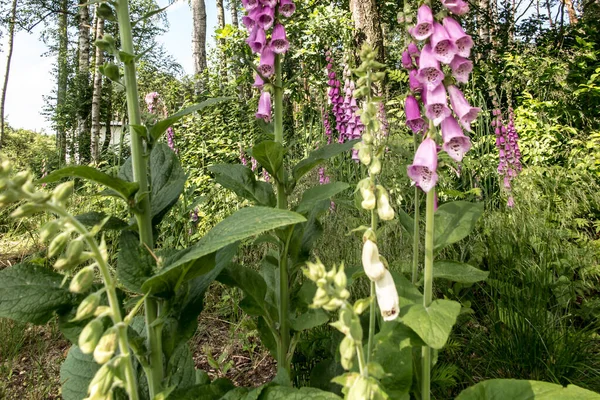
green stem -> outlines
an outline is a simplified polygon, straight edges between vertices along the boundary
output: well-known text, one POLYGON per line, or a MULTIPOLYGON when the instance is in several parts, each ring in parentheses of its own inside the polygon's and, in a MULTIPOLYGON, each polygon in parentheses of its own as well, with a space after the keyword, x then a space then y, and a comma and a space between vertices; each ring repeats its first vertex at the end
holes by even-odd
MULTIPOLYGON (((367 345, 367 354, 366 359, 369 364, 373 348, 373 340, 375 332, 376 316, 376 301, 375 284, 372 280, 370 283, 370 293, 371 301, 370 306, 369 325, 369 329, 367 345)), ((376 234, 376 230, 378 221, 377 214, 374 208, 371 212, 371 230, 376 234)), ((374 178, 371 176, 371 181, 374 182, 374 178)))
MULTIPOLYGON (((147 165, 142 138, 130 129, 133 178, 139 185, 139 190, 137 198, 137 206, 134 213, 138 224, 138 229, 140 236, 140 241, 152 250, 154 241, 152 229, 147 165)), ((151 399, 161 391, 161 385, 163 377, 163 368, 162 345, 155 329, 152 325, 158 316, 158 306, 155 299, 149 298, 145 302, 145 316, 148 341, 148 346, 150 350, 150 362, 152 369, 152 376, 147 376, 150 395, 151 399)), ((124 63, 124 82, 126 89, 127 107, 129 123, 133 125, 140 125, 141 121, 135 64, 134 57, 124 63)), ((122 50, 129 55, 134 55, 134 50, 128 0, 118 0, 116 6, 122 50)))
POLYGON ((356 351, 359 364, 359 371, 362 376, 366 378, 368 377, 368 371, 366 367, 365 358, 363 350, 363 347, 361 342, 355 342, 356 351))
POLYGON ((85 240, 94 256, 94 260, 97 262, 99 270, 103 280, 109 305, 111 309, 111 317, 114 325, 118 327, 117 332, 120 355, 124 358, 125 388, 129 396, 130 400, 138 400, 137 382, 129 346, 126 326, 123 321, 116 291, 116 286, 114 281, 111 276, 109 267, 101 251, 96 242, 82 223, 67 212, 61 207, 50 205, 50 210, 63 218, 68 219, 75 229, 85 240))
MULTIPOLYGON (((420 215, 419 204, 419 188, 415 185, 414 192, 415 190, 414 201, 414 218, 413 241, 413 253, 412 276, 412 283, 415 284, 418 280, 418 272, 419 250, 419 219, 420 215)), ((416 154, 419 142, 419 139, 417 135, 413 134, 414 146, 414 150, 416 154)))
MULTIPOLYGON (((432 301, 433 264, 434 258, 433 252, 434 240, 434 213, 435 189, 431 189, 427 194, 426 201, 426 218, 425 241, 424 279, 423 306, 428 308, 432 301)), ((421 390, 422 400, 429 400, 430 398, 431 353, 431 349, 426 346, 422 348, 422 369, 421 390)))

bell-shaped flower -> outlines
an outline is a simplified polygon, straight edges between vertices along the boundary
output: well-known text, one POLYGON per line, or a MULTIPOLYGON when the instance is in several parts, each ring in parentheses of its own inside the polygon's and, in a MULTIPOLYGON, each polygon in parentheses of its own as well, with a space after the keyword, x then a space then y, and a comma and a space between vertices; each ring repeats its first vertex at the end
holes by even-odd
POLYGON ((427 119, 428 118, 433 121, 434 125, 437 126, 447 117, 451 115, 451 111, 447 104, 446 89, 442 83, 432 90, 426 90, 424 101, 427 119))
POLYGON ((274 66, 275 54, 269 46, 265 46, 262 53, 259 64, 258 70, 263 76, 267 78, 273 75, 274 71, 274 66))
POLYGON ((437 22, 433 23, 434 30, 430 41, 431 47, 433 51, 434 57, 439 61, 445 64, 449 64, 452 60, 456 53, 456 49, 454 43, 450 38, 446 30, 442 25, 437 22))
POLYGON ((376 282, 378 280, 382 278, 387 270, 384 265, 380 260, 377 246, 373 241, 366 239, 363 245, 362 256, 362 262, 365 273, 369 279, 376 282))
POLYGON ((274 21, 274 8, 270 7, 263 7, 262 11, 256 20, 257 25, 261 27, 265 30, 266 30, 270 29, 273 25, 274 21))
POLYGON ((295 12, 296 8, 296 7, 292 0, 280 0, 279 10, 279 14, 287 18, 291 17, 291 15, 295 12))
POLYGON ((256 22, 254 19, 247 15, 246 15, 242 17, 242 23, 246 28, 247 30, 251 32, 254 27, 256 26, 256 22))
POLYGON ((418 78, 417 77, 418 71, 415 69, 413 69, 409 71, 409 87, 412 92, 417 93, 421 92, 422 90, 422 85, 418 78))
POLYGON ((401 61, 402 67, 406 69, 413 69, 413 61, 411 56, 408 51, 404 51, 402 54, 401 61))
POLYGON ((377 209, 378 215, 380 219, 386 221, 393 220, 395 214, 393 208, 390 206, 388 194, 384 187, 378 184, 377 188, 377 209))
POLYGON ((470 139, 464 135, 462 130, 455 118, 450 116, 442 121, 441 125, 443 144, 442 148, 452 159, 458 162, 461 162, 465 154, 471 147, 470 139))
POLYGON ((450 38, 454 42, 456 49, 456 54, 462 57, 469 58, 471 49, 473 47, 474 43, 470 35, 467 35, 459 23, 454 19, 450 17, 443 18, 443 25, 447 32, 450 38))
POLYGON ((463 15, 469 12, 469 7, 468 3, 462 0, 447 0, 442 2, 443 5, 451 12, 456 15, 463 15))
POLYGON ((277 0, 259 0, 259 1, 263 6, 268 7, 275 8, 275 7, 277 4, 277 0))
POLYGON ((383 275, 380 279, 375 281, 375 286, 377 302, 384 321, 390 321, 396 319, 399 315, 399 296, 391 273, 386 269, 383 275))
POLYGON ((440 68, 439 62, 434 55, 430 44, 428 44, 423 47, 419 60, 419 68, 417 76, 420 82, 424 84, 427 88, 432 89, 440 85, 444 78, 444 74, 440 68))
POLYGON ((434 23, 432 12, 430 7, 426 5, 423 5, 419 7, 417 14, 417 23, 414 27, 410 29, 410 33, 416 40, 421 41, 426 39, 433 34, 433 21, 434 23))
POLYGON ((467 131, 471 131, 470 125, 472 121, 476 119, 478 114, 482 110, 477 107, 471 107, 465 98, 462 92, 455 86, 452 85, 448 87, 448 91, 452 108, 454 112, 458 118, 460 123, 467 131))
POLYGON ((258 0, 242 0, 242 4, 244 8, 246 11, 250 11, 256 8, 260 5, 258 0))
POLYGON ((272 33, 270 45, 272 50, 277 54, 282 54, 286 52, 289 48, 289 42, 287 39, 285 29, 283 25, 278 23, 274 27, 272 33))
POLYGON ((436 171, 437 167, 437 146, 433 139, 427 138, 420 144, 414 157, 413 162, 407 169, 407 173, 410 179, 414 181, 423 191, 427 193, 436 185, 438 178, 436 171))
POLYGON ((420 55, 420 51, 414 42, 410 42, 407 48, 408 52, 411 56, 418 56, 420 55))
POLYGON ((411 129, 413 133, 417 133, 422 132, 425 126, 425 122, 421 116, 421 113, 419 105, 415 97, 411 96, 407 96, 405 100, 405 106, 406 122, 407 126, 411 129))
POLYGON ((469 60, 461 56, 456 55, 450 64, 452 70, 452 74, 455 79, 459 82, 463 83, 467 83, 469 78, 469 74, 470 74, 473 68, 473 63, 469 60))
POLYGON ((264 87, 264 82, 260 75, 256 74, 255 76, 255 80, 253 84, 253 86, 259 89, 262 89, 263 85, 264 87))
POLYGON ((264 29, 258 26, 255 26, 247 40, 247 42, 251 49, 255 53, 260 53, 263 49, 265 45, 266 41, 266 35, 264 29))
POLYGON ((258 106, 258 110, 256 114, 255 113, 256 118, 261 118, 268 122, 271 120, 271 94, 267 91, 263 91, 260 96, 258 106))

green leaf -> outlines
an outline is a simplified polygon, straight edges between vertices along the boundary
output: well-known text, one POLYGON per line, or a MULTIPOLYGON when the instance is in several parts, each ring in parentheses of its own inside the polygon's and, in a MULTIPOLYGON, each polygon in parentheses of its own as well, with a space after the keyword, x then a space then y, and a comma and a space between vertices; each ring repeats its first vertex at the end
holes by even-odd
POLYGON ((138 23, 147 19, 148 19, 157 14, 159 14, 167 10, 173 3, 171 3, 166 6, 165 7, 156 9, 146 13, 140 18, 132 22, 132 27, 133 27, 138 23))
POLYGON ((259 397, 260 400, 338 400, 342 398, 332 393, 313 388, 309 388, 305 387, 298 389, 290 387, 280 386, 272 386, 265 389, 259 397))
POLYGON ((414 233, 414 218, 403 210, 402 208, 398 208, 397 210, 400 223, 407 233, 412 237, 413 237, 414 233))
POLYGON ((221 164, 208 167, 209 170, 215 174, 216 181, 224 187, 231 190, 239 196, 249 200, 259 205, 274 207, 276 203, 276 199, 272 186, 268 182, 257 181, 254 174, 251 169, 240 164, 221 164))
POLYGON ((38 183, 48 183, 55 182, 66 177, 76 177, 93 181, 113 190, 126 200, 130 199, 137 191, 139 186, 136 182, 128 182, 125 180, 111 176, 92 167, 80 165, 81 166, 69 166, 53 172, 38 181, 38 183))
MULTIPOLYGON (((170 394, 167 399, 170 400, 219 400, 225 397, 229 391, 237 390, 233 384, 228 379, 217 379, 209 384, 200 384, 177 390, 170 394)), ((245 391, 237 391, 237 393, 245 393, 245 391)), ((237 397, 238 400, 244 397, 237 397)))
POLYGON ((319 185, 311 188, 305 191, 300 202, 296 208, 296 211, 303 214, 312 210, 315 206, 315 205, 321 201, 329 199, 348 188, 350 186, 346 183, 340 182, 334 182, 327 184, 319 185))
POLYGON ((162 218, 177 201, 180 195, 183 191, 186 180, 186 176, 181 166, 177 155, 165 143, 158 143, 152 150, 150 157, 151 191, 151 212, 153 225, 157 225, 162 218))
POLYGON ((68 285, 62 286, 64 276, 38 265, 23 263, 6 268, 0 271, 0 317, 37 324, 43 324, 52 318, 54 312, 71 308, 74 304, 75 298, 68 290, 68 285))
POLYGON ((153 269, 156 263, 150 252, 146 246, 141 245, 138 237, 134 232, 124 231, 121 235, 119 242, 119 251, 117 261, 117 276, 120 282, 129 290, 136 293, 143 293, 141 287, 144 282, 153 275, 153 269))
POLYGON ((72 346, 69 351, 66 359, 60 369, 60 379, 62 383, 61 392, 63 400, 80 400, 87 397, 88 386, 91 381, 100 367, 99 365, 95 363, 91 354, 87 355, 82 353, 78 346, 72 346))
POLYGON ((158 139, 168 128, 170 126, 185 116, 201 110, 205 108, 224 101, 232 100, 234 97, 221 97, 217 98, 213 98, 206 100, 201 103, 188 107, 168 117, 163 120, 159 121, 153 126, 149 129, 150 135, 154 141, 158 140, 158 139))
POLYGON ((328 358, 319 362, 310 372, 310 386, 323 390, 337 394, 341 394, 341 390, 340 386, 332 381, 335 377, 342 375, 345 371, 335 359, 328 358))
POLYGON ((159 293, 176 290, 179 284, 202 274, 199 268, 192 268, 197 260, 210 254, 225 246, 269 230, 306 221, 304 217, 294 212, 263 207, 250 207, 239 210, 218 224, 193 246, 179 252, 172 262, 162 269, 159 274, 147 280, 143 285, 144 292, 159 293))
POLYGON ((434 222, 434 250, 439 250, 468 236, 474 228, 477 221, 484 211, 484 207, 482 203, 472 203, 464 201, 456 201, 441 205, 435 213, 434 222))
POLYGON ((290 320, 290 324, 292 329, 299 332, 300 331, 311 329, 318 326, 325 324, 329 321, 329 316, 326 312, 321 309, 309 309, 308 311, 290 320))
POLYGON ((104 224, 102 228, 104 230, 120 230, 128 227, 127 222, 115 217, 111 216, 109 217, 106 213, 94 211, 78 215, 75 218, 87 227, 92 227, 96 225, 101 223, 104 219, 108 217, 108 220, 104 224))
POLYGON ((433 277, 436 278, 446 279, 451 281, 463 283, 473 283, 486 280, 490 272, 480 270, 468 264, 449 260, 436 260, 433 265, 433 277))
POLYGON ((283 164, 283 160, 285 152, 284 148, 280 143, 272 141, 264 141, 252 147, 252 154, 259 164, 269 172, 273 177, 277 176, 279 171, 283 164))
POLYGON ((503 400, 505 399, 516 400, 600 400, 600 394, 572 385, 564 387, 560 385, 545 382, 509 379, 494 379, 481 382, 462 391, 455 400, 503 400))
MULTIPOLYGON (((388 374, 380 380, 382 386, 387 394, 393 399, 398 399, 409 392, 412 382, 413 369, 411 339, 410 334, 414 335, 414 333, 404 327, 404 330, 400 329, 393 329, 379 332, 375 337, 375 346, 373 356, 373 360, 381 365, 388 374)), ((395 324, 395 327, 402 328, 403 324, 395 324)))
POLYGON ((404 315, 402 322, 416 332, 427 345, 435 349, 442 349, 447 340, 461 308, 460 304, 454 301, 440 299, 432 302, 430 306, 426 308, 420 304, 414 304, 407 307, 400 315, 404 315))
POLYGON ((189 348, 188 344, 184 342, 176 349, 168 361, 166 369, 168 382, 169 382, 168 387, 172 386, 178 389, 190 387, 195 384, 196 376, 194 361, 192 357, 192 353, 189 348))
POLYGON ((310 153, 308 157, 302 160, 295 165, 292 170, 293 178, 297 181, 303 176, 315 167, 332 157, 349 150, 358 142, 358 140, 354 140, 343 143, 344 144, 335 143, 324 146, 310 153))
MULTIPOLYGON (((218 280, 221 282, 230 286, 235 286, 242 289, 247 298, 251 299, 251 304, 257 306, 262 310, 264 310, 264 306, 265 296, 267 292, 267 285, 262 276, 258 272, 246 267, 234 265, 230 265, 219 275, 218 280)), ((259 315, 264 315, 266 314, 262 311, 259 315)))

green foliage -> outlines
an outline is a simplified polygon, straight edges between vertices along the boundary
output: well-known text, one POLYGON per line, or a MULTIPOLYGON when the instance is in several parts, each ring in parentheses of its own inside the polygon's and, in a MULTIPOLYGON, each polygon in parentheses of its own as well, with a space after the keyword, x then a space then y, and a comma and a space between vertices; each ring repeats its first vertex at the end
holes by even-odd
POLYGON ((524 381, 505 379, 506 380, 498 379, 481 382, 462 392, 455 400, 489 400, 503 398, 510 398, 516 400, 527 400, 531 399, 542 400, 558 399, 571 400, 591 400, 600 399, 600 395, 573 385, 569 385, 565 387, 559 385, 536 381, 524 381))

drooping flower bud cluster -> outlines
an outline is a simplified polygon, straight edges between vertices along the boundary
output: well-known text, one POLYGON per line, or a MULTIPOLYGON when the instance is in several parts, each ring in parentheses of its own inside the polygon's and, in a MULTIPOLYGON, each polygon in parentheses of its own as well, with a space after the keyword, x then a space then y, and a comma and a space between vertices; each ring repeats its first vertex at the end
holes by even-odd
POLYGON ((256 117, 261 118, 268 122, 271 120, 271 94, 265 87, 264 79, 270 78, 275 72, 275 54, 285 54, 289 48, 289 43, 284 26, 281 22, 281 18, 289 18, 295 11, 296 7, 292 0, 241 0, 247 14, 241 19, 249 34, 247 42, 253 53, 259 54, 260 60, 257 69, 260 73, 255 76, 254 86, 262 91, 259 101, 256 117))
MULTIPOLYGON (((437 21, 428 5, 424 4, 418 8, 416 24, 408 30, 414 41, 408 45, 402 56, 402 64, 409 72, 409 83, 410 91, 405 100, 406 124, 414 134, 427 132, 427 119, 435 126, 441 126, 443 149, 453 160, 460 162, 471 146, 470 139, 464 135, 463 130, 471 132, 471 122, 476 119, 480 109, 469 105, 462 92, 456 85, 467 82, 474 65, 468 58, 474 41, 465 32, 459 22, 448 14, 462 15, 468 12, 468 4, 462 0, 444 0, 442 3, 446 10, 437 15, 442 17, 437 21), (423 107, 425 116, 420 111, 423 107), (421 44, 420 51, 417 43, 421 44)), ((422 141, 417 151, 412 165, 408 166, 408 175, 423 191, 428 192, 437 184, 437 156, 438 148, 432 131, 428 137, 422 141)))
POLYGON ((499 155, 499 160, 498 171, 503 181, 503 187, 508 194, 507 207, 514 207, 514 199, 512 195, 512 187, 511 182, 518 174, 522 170, 521 160, 521 155, 518 143, 518 134, 514 125, 514 110, 510 106, 508 110, 508 124, 504 125, 502 117, 502 113, 499 107, 498 101, 494 96, 493 101, 494 106, 493 113, 494 118, 492 121, 496 138, 496 145, 499 155))
MULTIPOLYGON (((161 101, 160 96, 158 92, 149 92, 145 97, 145 101, 147 105, 148 112, 152 114, 162 114, 163 118, 168 116, 167 108, 161 101)), ((174 151, 177 155, 178 150, 175 146, 174 139, 174 130, 170 125, 167 129, 167 143, 170 149, 174 151)))

